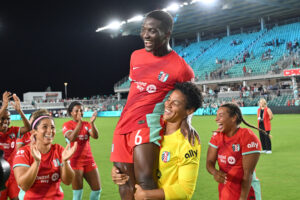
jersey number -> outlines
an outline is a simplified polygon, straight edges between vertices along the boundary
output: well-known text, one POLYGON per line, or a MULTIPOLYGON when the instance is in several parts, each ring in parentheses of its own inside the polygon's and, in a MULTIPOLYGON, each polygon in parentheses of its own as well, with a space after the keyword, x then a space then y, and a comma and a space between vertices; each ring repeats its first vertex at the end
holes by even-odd
POLYGON ((135 138, 135 144, 138 145, 142 143, 142 136, 141 136, 138 134, 142 131, 140 130, 139 130, 136 135, 135 138))

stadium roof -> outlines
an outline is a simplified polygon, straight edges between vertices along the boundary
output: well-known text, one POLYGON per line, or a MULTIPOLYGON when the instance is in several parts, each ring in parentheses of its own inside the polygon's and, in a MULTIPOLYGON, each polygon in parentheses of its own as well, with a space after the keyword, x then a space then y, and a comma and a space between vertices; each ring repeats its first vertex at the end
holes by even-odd
MULTIPOLYGON (((231 30, 239 29, 243 27, 259 26, 260 22, 260 18, 263 17, 266 23, 275 23, 281 20, 293 18, 300 16, 300 0, 215 0, 215 5, 206 5, 199 0, 194 0, 192 1, 188 1, 180 7, 178 11, 174 12, 170 11, 174 17, 174 26, 173 37, 180 39, 195 37, 198 32, 203 36, 212 33, 217 33, 226 32, 226 26, 230 25, 231 30)), ((106 29, 102 31, 108 33, 113 36, 122 35, 124 36, 129 35, 139 35, 141 25, 142 21, 137 21, 129 23, 123 22, 122 26, 118 30, 106 29)))

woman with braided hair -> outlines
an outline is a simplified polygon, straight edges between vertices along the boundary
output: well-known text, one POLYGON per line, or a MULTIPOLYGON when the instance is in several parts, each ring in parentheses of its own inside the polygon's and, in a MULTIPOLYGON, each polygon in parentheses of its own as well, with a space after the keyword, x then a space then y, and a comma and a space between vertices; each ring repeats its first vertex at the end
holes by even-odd
POLYGON ((255 167, 259 159, 261 148, 261 144, 257 136, 248 128, 241 128, 240 125, 242 122, 249 127, 259 130, 258 128, 247 123, 243 118, 240 108, 236 104, 228 103, 221 106, 220 107, 217 112, 216 122, 218 125, 218 129, 213 134, 209 143, 207 155, 206 167, 209 173, 213 175, 215 180, 219 183, 218 187, 220 200, 247 200, 245 199, 257 200, 261 200, 260 184, 255 174, 255 167), (217 160, 220 169, 218 170, 215 165, 217 160))

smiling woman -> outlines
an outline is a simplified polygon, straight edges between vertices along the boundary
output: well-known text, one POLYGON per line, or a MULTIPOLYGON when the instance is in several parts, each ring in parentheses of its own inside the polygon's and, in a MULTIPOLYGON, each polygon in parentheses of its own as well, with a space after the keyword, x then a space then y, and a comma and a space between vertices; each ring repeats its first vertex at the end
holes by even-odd
POLYGON ((68 144, 65 149, 61 146, 57 144, 52 144, 56 131, 53 119, 48 115, 40 115, 42 116, 37 116, 33 119, 32 130, 31 144, 20 148, 16 154, 13 167, 16 180, 21 190, 19 194, 19 200, 32 199, 40 199, 49 198, 63 199, 64 195, 60 187, 60 181, 67 185, 71 184, 74 176, 74 172, 70 166, 68 161, 75 151, 77 146, 77 142, 71 149, 68 144))
POLYGON ((260 184, 256 176, 254 171, 260 155, 261 145, 256 135, 248 128, 240 128, 239 126, 242 122, 248 126, 257 129, 257 128, 249 124, 243 119, 240 108, 236 104, 228 103, 220 107, 217 113, 216 122, 218 125, 218 129, 214 133, 210 140, 207 155, 206 167, 209 173, 213 175, 215 180, 219 183, 219 200, 240 200, 252 199, 261 200, 260 184), (219 170, 214 166, 218 160, 219 170))

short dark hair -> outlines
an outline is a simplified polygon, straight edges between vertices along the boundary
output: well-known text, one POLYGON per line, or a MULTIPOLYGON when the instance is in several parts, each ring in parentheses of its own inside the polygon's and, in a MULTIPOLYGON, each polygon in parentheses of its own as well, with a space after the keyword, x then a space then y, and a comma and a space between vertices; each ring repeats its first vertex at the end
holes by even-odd
POLYGON ((71 113, 74 107, 78 105, 81 106, 83 106, 83 104, 77 101, 72 102, 69 106, 68 105, 67 111, 70 116, 71 116, 71 113))
POLYGON ((202 94, 200 90, 194 83, 190 82, 184 82, 182 83, 177 83, 176 82, 174 90, 178 90, 184 94, 187 100, 186 108, 189 109, 195 108, 195 111, 202 106, 203 99, 202 94))
POLYGON ((155 10, 146 14, 146 15, 145 19, 149 18, 153 18, 157 20, 161 21, 161 27, 166 33, 168 32, 172 32, 173 28, 173 18, 171 14, 165 11, 159 10, 155 10))

